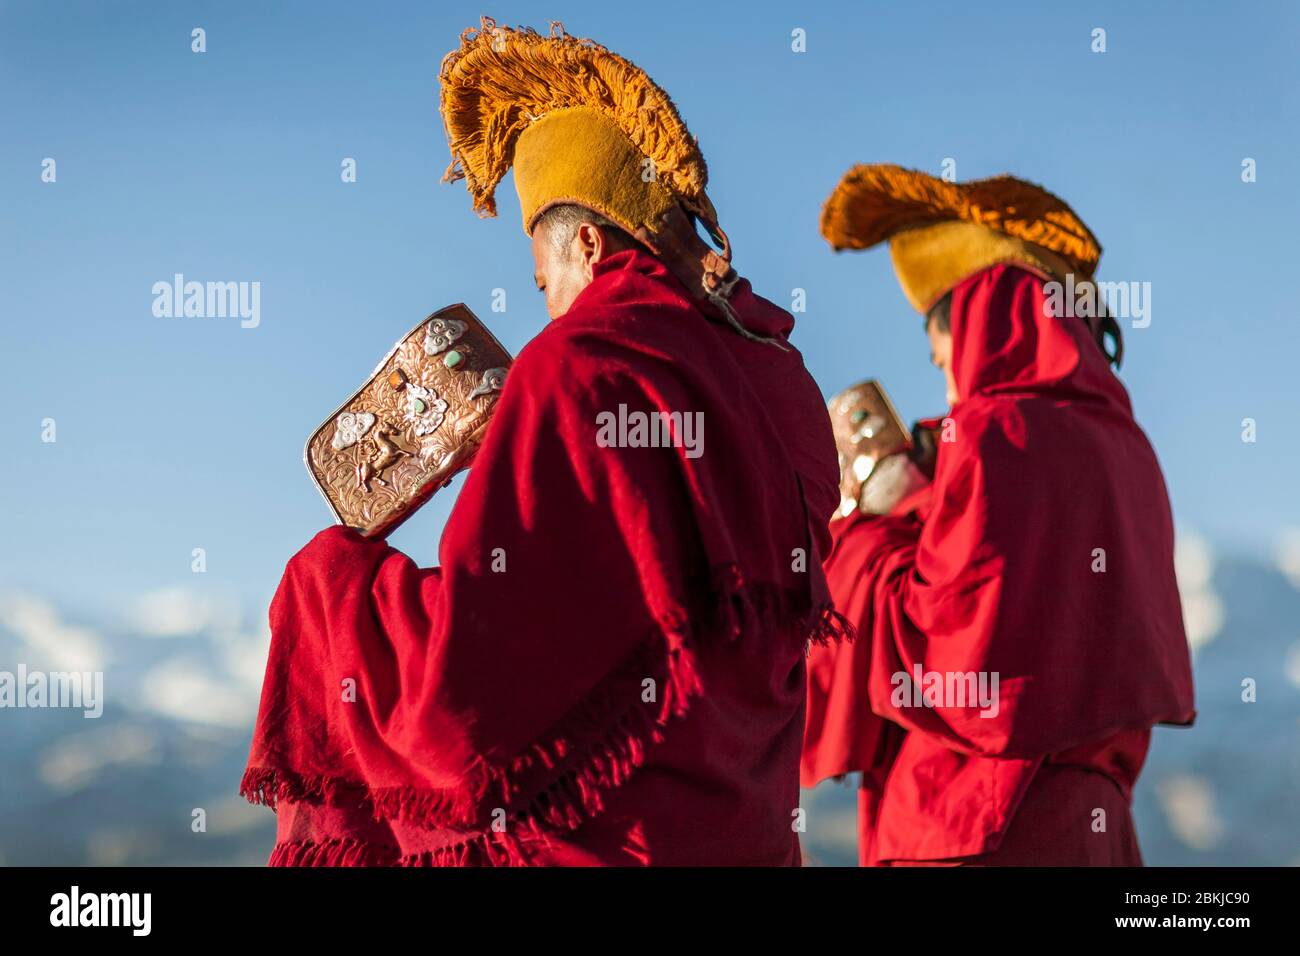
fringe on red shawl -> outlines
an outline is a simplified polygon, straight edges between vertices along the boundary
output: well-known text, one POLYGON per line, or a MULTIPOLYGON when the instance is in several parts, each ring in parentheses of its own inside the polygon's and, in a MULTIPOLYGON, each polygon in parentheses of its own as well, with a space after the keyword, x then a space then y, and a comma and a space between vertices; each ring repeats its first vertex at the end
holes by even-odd
MULTIPOLYGON (((306 777, 271 767, 249 767, 241 780, 240 794, 251 802, 275 808, 280 801, 320 801, 336 806, 368 807, 375 819, 399 819, 428 827, 475 827, 483 806, 520 806, 510 825, 526 840, 544 840, 547 832, 573 831, 605 809, 603 795, 623 784, 644 762, 648 747, 662 740, 666 724, 685 715, 702 688, 696 667, 694 647, 701 629, 685 614, 642 642, 629 660, 558 724, 556 729, 506 765, 479 764, 474 779, 461 789, 433 790, 409 787, 369 788, 349 780, 327 776, 306 777), (640 703, 615 714, 610 701, 626 697, 620 677, 653 675, 664 692, 659 711, 640 703), (529 780, 568 765, 542 787, 529 789, 529 780)), ((828 604, 811 612, 791 613, 800 598, 775 587, 747 584, 737 569, 727 568, 713 576, 717 598, 708 617, 708 639, 737 640, 746 615, 803 641, 805 647, 854 638, 852 624, 828 604)), ((347 839, 277 844, 268 866, 404 866, 527 865, 520 837, 486 829, 451 845, 409 856, 347 839)))

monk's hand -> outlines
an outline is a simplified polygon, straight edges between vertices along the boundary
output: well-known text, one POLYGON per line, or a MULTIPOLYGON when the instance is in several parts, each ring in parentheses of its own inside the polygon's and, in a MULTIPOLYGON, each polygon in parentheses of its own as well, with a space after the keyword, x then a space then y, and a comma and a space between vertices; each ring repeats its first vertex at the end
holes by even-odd
POLYGON ((940 427, 936 424, 941 419, 930 419, 913 423, 911 431, 912 445, 908 452, 913 462, 927 479, 933 480, 935 471, 940 434, 940 427))

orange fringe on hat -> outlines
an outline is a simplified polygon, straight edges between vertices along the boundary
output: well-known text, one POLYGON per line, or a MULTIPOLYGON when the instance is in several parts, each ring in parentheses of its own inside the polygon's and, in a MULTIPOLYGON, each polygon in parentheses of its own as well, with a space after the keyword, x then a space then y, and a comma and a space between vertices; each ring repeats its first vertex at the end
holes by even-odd
POLYGON ((1065 202, 1039 186, 1007 175, 959 184, 891 164, 855 165, 844 177, 823 206, 820 231, 836 250, 865 249, 889 239, 904 229, 955 220, 976 224, 1047 249, 1063 257, 1081 276, 1092 277, 1101 256, 1101 247, 1095 236, 1065 202))
MULTIPOLYGON (((483 217, 496 215, 494 191, 513 162, 515 145, 521 133, 535 120, 550 112, 573 107, 589 107, 613 120, 638 150, 653 161, 657 180, 678 195, 687 209, 716 224, 716 214, 704 191, 707 181, 707 165, 671 99, 638 67, 595 42, 567 35, 559 23, 552 22, 549 37, 530 29, 499 28, 493 19, 483 16, 480 28, 462 32, 460 47, 442 60, 440 106, 453 158, 443 179, 445 183, 465 178, 475 208, 483 217)), ((581 157, 557 157, 556 162, 581 162, 581 157)))

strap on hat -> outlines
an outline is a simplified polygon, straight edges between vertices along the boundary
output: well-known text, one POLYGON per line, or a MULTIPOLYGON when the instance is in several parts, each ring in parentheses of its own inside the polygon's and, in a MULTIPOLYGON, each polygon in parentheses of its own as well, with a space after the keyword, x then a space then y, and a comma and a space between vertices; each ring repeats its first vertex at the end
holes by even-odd
POLYGON ((1123 354, 1123 342, 1121 326, 1113 316, 1107 313, 1089 319, 1089 323, 1093 337, 1110 363, 1117 368, 1121 366, 1123 354), (1106 340, 1108 334, 1114 343, 1114 348, 1113 352, 1107 348, 1106 340))
POLYGON ((1110 314, 1101 297, 1100 290, 1093 279, 1087 279, 1094 286, 1095 300, 1098 304, 1097 314, 1087 317, 1086 320, 1092 337, 1108 361, 1117 369, 1121 366, 1123 354, 1123 343, 1122 328, 1114 316, 1110 314), (1108 349, 1106 341, 1107 335, 1114 342, 1114 351, 1108 349))
POLYGON ((643 226, 636 231, 636 238, 652 250, 688 290, 696 290, 695 298, 706 300, 715 306, 732 329, 746 339, 773 345, 785 351, 789 350, 778 339, 754 334, 742 324, 729 300, 732 291, 740 277, 731 264, 731 247, 729 239, 719 225, 698 206, 676 204, 661 216, 653 232, 643 226), (696 218, 702 223, 721 248, 716 251, 701 239, 695 228, 696 218))

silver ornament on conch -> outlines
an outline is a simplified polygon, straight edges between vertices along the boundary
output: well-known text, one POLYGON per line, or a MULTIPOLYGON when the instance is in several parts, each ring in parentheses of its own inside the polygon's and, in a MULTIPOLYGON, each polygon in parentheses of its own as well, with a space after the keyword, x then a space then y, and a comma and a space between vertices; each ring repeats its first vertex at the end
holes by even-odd
POLYGON ((481 382, 469 393, 468 398, 473 399, 494 392, 499 392, 503 387, 507 370, 502 367, 486 369, 483 373, 481 382))
POLYGON ((439 318, 431 321, 427 327, 424 342, 424 350, 427 355, 434 355, 442 353, 464 334, 467 328, 467 323, 461 320, 439 318))
POLYGON ((366 434, 376 421, 376 416, 369 412, 343 412, 336 419, 335 433, 331 445, 336 450, 340 450, 350 447, 355 444, 366 434))
POLYGON ((407 386, 406 418, 413 426, 414 433, 421 437, 431 433, 439 427, 449 406, 447 401, 439 397, 435 390, 412 384, 407 386))

